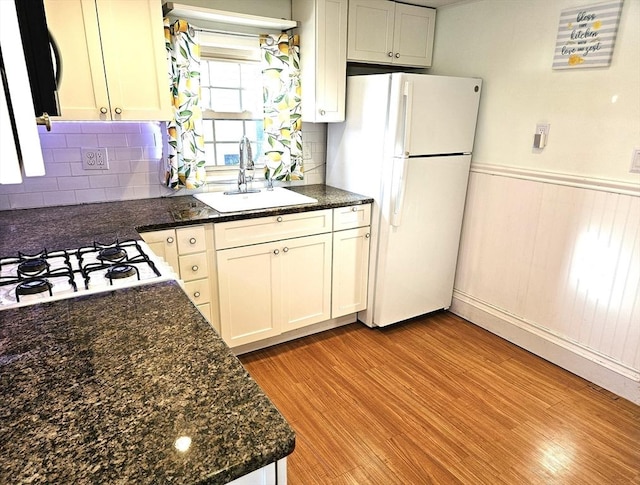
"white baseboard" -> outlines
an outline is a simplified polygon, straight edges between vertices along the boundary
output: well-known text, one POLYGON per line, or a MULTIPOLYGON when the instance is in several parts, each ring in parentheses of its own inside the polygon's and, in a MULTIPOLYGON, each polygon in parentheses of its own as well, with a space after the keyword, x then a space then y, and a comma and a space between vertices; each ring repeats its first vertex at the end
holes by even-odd
POLYGON ((607 357, 571 342, 559 335, 551 333, 547 330, 464 293, 454 290, 453 300, 449 311, 559 366, 636 404, 640 404, 640 372, 623 365, 607 357))

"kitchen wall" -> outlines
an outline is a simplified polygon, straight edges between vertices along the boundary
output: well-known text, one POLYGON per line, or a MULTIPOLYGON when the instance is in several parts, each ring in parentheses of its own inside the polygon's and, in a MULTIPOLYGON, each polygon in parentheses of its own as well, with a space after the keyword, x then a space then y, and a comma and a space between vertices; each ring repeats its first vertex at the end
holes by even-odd
MULTIPOLYGON (((173 192, 162 185, 164 170, 162 123, 156 122, 131 123, 127 122, 54 122, 51 133, 39 126, 40 137, 46 172, 46 176, 24 178, 23 184, 9 185, 0 185, 0 210, 134 199, 172 195, 182 195, 195 192, 184 190, 173 192), (82 168, 81 151, 82 147, 106 147, 109 164, 109 170, 86 170, 82 168)), ((326 125, 307 123, 303 125, 304 143, 310 145, 311 158, 305 160, 305 177, 304 184, 323 183, 326 145, 326 125)), ((204 190, 223 190, 228 184, 208 185, 204 190)))
POLYGON ((625 0, 612 62, 610 67, 557 71, 551 69, 560 11, 565 8, 596 3, 588 0, 477 0, 438 9, 433 67, 429 73, 481 77, 484 81, 452 311, 634 402, 640 402, 640 174, 629 172, 633 148, 640 148, 640 0, 625 0), (533 133, 538 122, 551 123, 548 144, 540 153, 532 150, 533 133))

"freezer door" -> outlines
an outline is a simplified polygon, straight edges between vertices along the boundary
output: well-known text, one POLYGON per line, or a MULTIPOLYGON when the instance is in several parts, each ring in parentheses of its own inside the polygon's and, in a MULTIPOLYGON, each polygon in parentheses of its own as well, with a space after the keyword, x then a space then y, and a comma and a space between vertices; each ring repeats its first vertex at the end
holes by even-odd
MULTIPOLYGON (((404 161, 405 184, 402 199, 401 218, 391 222, 398 213, 393 210, 384 211, 380 221, 373 304, 373 324, 379 326, 384 326, 437 310, 449 307, 451 303, 471 155, 456 156, 411 158, 404 161)), ((388 204, 390 210, 394 204, 388 204)))
POLYGON ((482 83, 481 79, 399 73, 392 74, 392 97, 395 101, 391 103, 392 128, 395 132, 395 148, 393 156, 414 156, 472 152, 482 83))

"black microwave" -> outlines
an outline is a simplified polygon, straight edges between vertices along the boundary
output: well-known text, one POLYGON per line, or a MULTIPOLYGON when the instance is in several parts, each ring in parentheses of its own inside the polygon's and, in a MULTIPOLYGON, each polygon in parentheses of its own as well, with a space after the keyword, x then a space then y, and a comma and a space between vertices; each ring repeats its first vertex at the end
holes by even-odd
POLYGON ((40 117, 45 113, 51 116, 61 116, 58 100, 57 88, 62 74, 62 64, 60 54, 53 38, 48 30, 43 0, 19 0, 15 1, 21 37, 34 105, 35 116, 40 117))

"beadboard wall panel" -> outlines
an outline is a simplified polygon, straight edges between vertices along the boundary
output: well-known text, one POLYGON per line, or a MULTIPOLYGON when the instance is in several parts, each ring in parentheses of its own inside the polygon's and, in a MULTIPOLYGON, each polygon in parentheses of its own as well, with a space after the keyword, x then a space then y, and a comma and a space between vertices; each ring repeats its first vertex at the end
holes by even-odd
MULTIPOLYGON (((589 361, 589 365, 575 364, 578 368, 568 369, 610 389, 607 375, 618 374, 625 383, 622 387, 631 390, 625 397, 640 400, 640 197, 625 190, 602 189, 596 184, 589 186, 582 180, 575 186, 536 174, 526 177, 474 169, 470 178, 452 311, 475 322, 470 306, 492 316, 492 329, 534 352, 546 342, 589 361), (604 377, 596 378, 590 363, 605 367, 604 377), (541 341, 530 345, 527 335, 541 341)), ((543 357, 553 360, 554 351, 543 357)), ((557 357, 560 366, 565 358, 557 357)), ((612 392, 621 392, 619 387, 612 392)))

